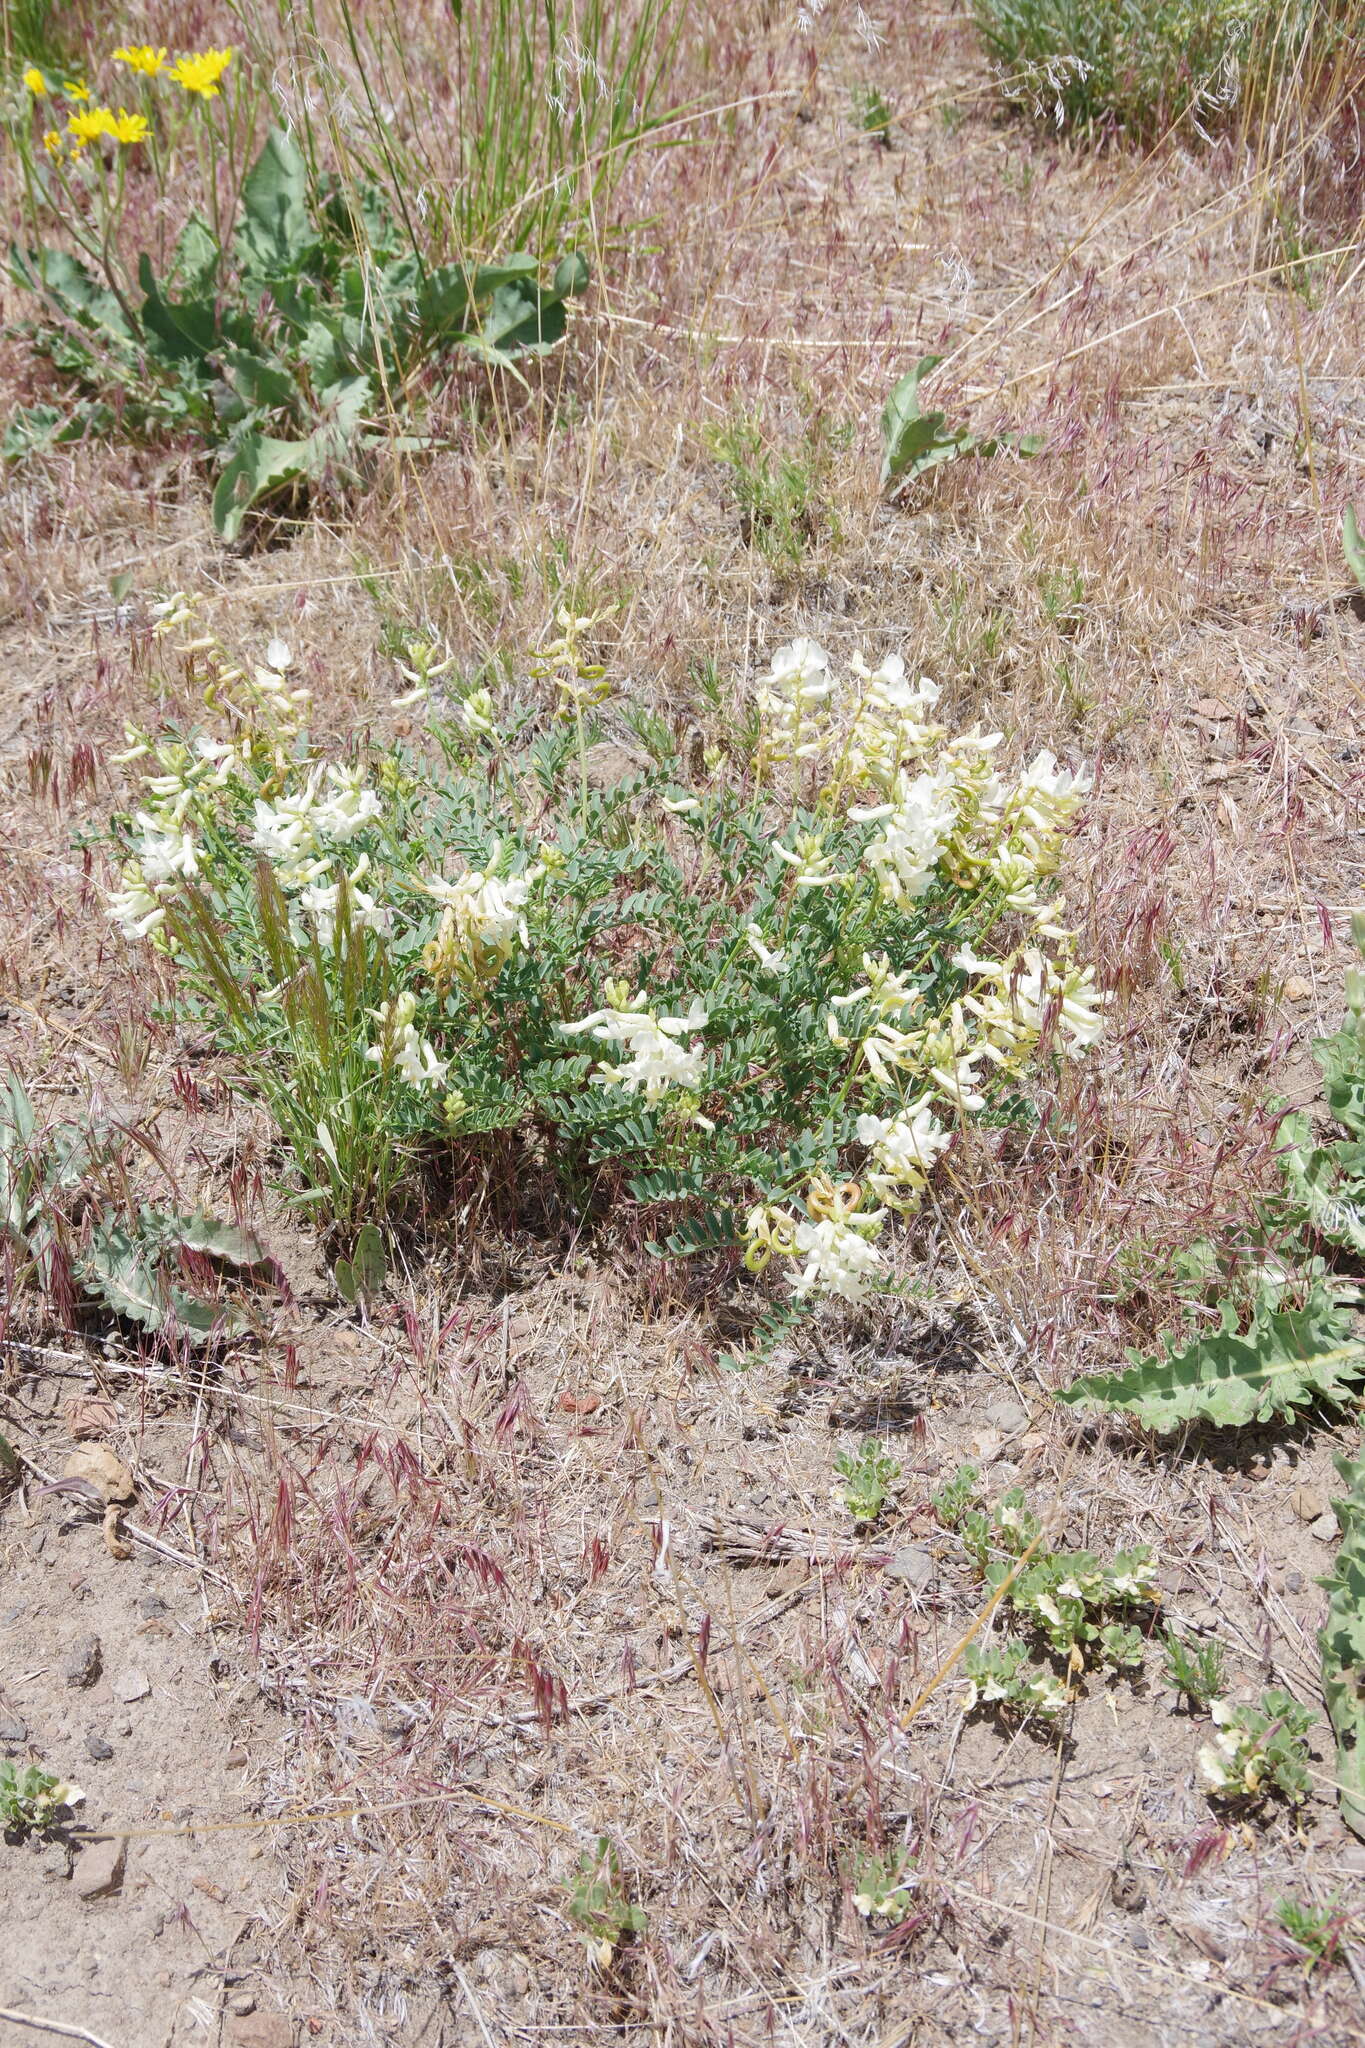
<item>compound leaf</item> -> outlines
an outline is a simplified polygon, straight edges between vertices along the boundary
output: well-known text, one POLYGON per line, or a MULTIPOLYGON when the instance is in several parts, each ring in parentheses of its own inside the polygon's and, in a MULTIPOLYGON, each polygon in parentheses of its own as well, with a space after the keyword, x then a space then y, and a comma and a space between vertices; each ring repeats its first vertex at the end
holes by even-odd
POLYGON ((1303 1309, 1258 1310, 1245 1332, 1238 1331, 1234 1310, 1224 1304, 1222 1329, 1177 1348, 1168 1343, 1164 1355, 1133 1356, 1125 1372, 1087 1376, 1058 1392, 1057 1399, 1069 1406, 1093 1406, 1128 1413, 1144 1426, 1160 1433, 1197 1421, 1230 1428, 1289 1414, 1317 1400, 1342 1403, 1365 1372, 1365 1341, 1354 1335, 1354 1317, 1338 1306, 1326 1288, 1315 1286, 1303 1309))

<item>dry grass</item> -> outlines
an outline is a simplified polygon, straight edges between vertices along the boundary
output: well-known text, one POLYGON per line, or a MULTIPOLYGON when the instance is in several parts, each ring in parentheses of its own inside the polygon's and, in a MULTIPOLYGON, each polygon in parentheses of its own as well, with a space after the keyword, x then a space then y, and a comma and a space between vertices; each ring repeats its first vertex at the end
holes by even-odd
MULTIPOLYGON (((1168 1610, 1224 1642, 1239 1686, 1279 1680, 1316 1702, 1317 1546, 1294 1515, 1295 1488, 1326 1485, 1332 1430, 1154 1450, 1054 1415, 1046 1390, 1164 1327, 1169 1299, 1121 1296, 1118 1261, 1139 1234, 1170 1248, 1246 1211, 1274 1143, 1268 1096, 1314 1099, 1306 1039, 1334 1021, 1360 872, 1358 731, 1365 629, 1343 598, 1339 512, 1365 494, 1364 251, 1340 194, 1360 189, 1349 134, 1324 115, 1305 155, 1287 123, 1201 151, 1087 154, 995 118, 982 62, 956 13, 926 16, 869 52, 845 8, 796 37, 782 9, 746 5, 690 21, 682 84, 732 108, 633 165, 620 205, 659 224, 605 264, 565 351, 530 395, 491 394, 436 457, 383 469, 364 499, 247 558, 213 547, 201 480, 183 457, 82 448, 5 480, 2 917, 6 1054, 57 1101, 90 1097, 152 1117, 193 1194, 252 1206, 293 1287, 217 1372, 80 1343, 149 1465, 194 1446, 193 1536, 228 1582, 214 1629, 273 1709, 256 1748, 257 1796, 279 1870, 278 1967, 326 2040, 773 2042, 1351 2039, 1358 1964, 1305 1977, 1274 1942, 1272 1900, 1358 1892, 1360 1854, 1334 1819, 1325 1742, 1308 1817, 1224 1826, 1192 1781, 1197 1732, 1157 1684, 1093 1686, 1059 1738, 964 1719, 949 1662, 982 1597, 926 1503, 961 1456, 1022 1484, 1070 1542, 1157 1544, 1168 1610), (728 674, 800 631, 839 651, 896 649, 942 682, 949 719, 1001 727, 1016 758, 1044 743, 1097 760, 1101 779, 1067 891, 1116 1000, 1110 1040, 1024 1143, 982 1138, 906 1251, 918 1305, 741 1376, 722 1370, 724 1309, 702 1295, 652 1305, 598 1245, 572 1240, 475 1247, 456 1218, 368 1318, 343 1313, 309 1245, 265 1196, 270 1133, 220 1095, 108 938, 72 836, 124 793, 106 755, 146 693, 137 608, 158 589, 194 586, 236 642, 287 629, 333 731, 387 725, 395 623, 446 635, 467 669, 534 644, 565 587, 621 603, 608 659, 622 691, 723 742, 696 678, 699 659, 728 674), (1040 460, 956 465, 907 504, 877 497, 875 419, 893 377, 925 350, 946 354, 934 396, 951 416, 1045 433, 1040 460), (792 453, 824 437, 820 514, 799 562, 774 564, 745 542, 705 430, 743 412, 792 453), (609 1971, 591 1969, 568 1909, 578 1854, 604 1833, 649 1924, 609 1971), (858 1541, 831 1496, 833 1453, 863 1435, 863 1394, 907 1470, 891 1527, 858 1541), (896 1934, 870 1933, 849 1898, 857 1858, 903 1843, 916 1860, 915 1910, 896 1934), (1318 256, 1290 267, 1266 224, 1313 184, 1318 256), (860 81, 883 89, 896 117, 889 151, 860 134, 849 92, 860 81), (939 1553, 922 1595, 885 1572, 889 1551, 915 1541, 939 1553), (1003 1394, 1028 1412, 1006 1437, 988 1411, 1003 1394), (106 595, 117 571, 133 573, 131 614, 106 595)), ((6 1367, 19 1390, 41 1366, 16 1348, 6 1367)))

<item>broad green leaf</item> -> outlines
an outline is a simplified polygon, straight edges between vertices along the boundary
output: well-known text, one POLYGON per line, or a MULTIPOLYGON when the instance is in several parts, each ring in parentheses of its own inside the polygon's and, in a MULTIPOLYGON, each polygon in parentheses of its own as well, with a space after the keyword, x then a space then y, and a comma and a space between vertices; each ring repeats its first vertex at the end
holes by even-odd
POLYGON ((1347 506, 1343 519, 1343 547, 1347 563, 1361 587, 1365 591, 1365 541, 1362 537, 1353 506, 1347 506))
POLYGON ((144 295, 140 317, 145 334, 161 344, 157 352, 166 361, 177 364, 193 361, 200 362, 214 350, 220 339, 216 306, 212 298, 171 302, 163 297, 156 281, 149 256, 144 251, 139 262, 139 279, 144 295))
POLYGON ((116 1314, 154 1332, 165 1322, 166 1302, 155 1266, 145 1260, 141 1244, 120 1224, 105 1217, 92 1233, 89 1249, 79 1268, 80 1278, 89 1291, 100 1297, 116 1314))
POLYGON ((83 326, 101 331, 110 340, 128 347, 137 339, 117 298, 76 258, 61 250, 24 251, 11 247, 11 271, 18 282, 53 303, 66 317, 83 326))
POLYGON ((1245 1332, 1238 1331, 1234 1310, 1224 1304, 1222 1329, 1177 1348, 1168 1344, 1164 1355, 1132 1356, 1132 1364, 1123 1372, 1088 1376, 1059 1391, 1056 1398, 1068 1406, 1092 1406, 1129 1413, 1145 1427, 1162 1433, 1196 1421, 1229 1428, 1291 1414, 1317 1400, 1344 1403, 1365 1373, 1365 1346, 1350 1312, 1338 1306, 1325 1287, 1315 1286, 1304 1309, 1280 1311, 1258 1310, 1245 1332))
POLYGON ((922 414, 919 401, 919 384, 943 360, 938 354, 920 358, 915 367, 897 381, 886 403, 881 418, 883 457, 880 480, 883 488, 910 470, 915 471, 924 466, 923 458, 934 444, 938 431, 947 421, 943 413, 922 414))
POLYGON ((201 298, 211 293, 215 285, 221 253, 218 242, 207 225, 198 214, 191 214, 177 240, 170 271, 170 277, 192 297, 201 298))
POLYGON ((268 277, 289 275, 306 265, 318 241, 308 213, 308 180, 306 163, 291 136, 279 127, 270 132, 256 161, 244 181, 241 194, 242 219, 237 231, 238 252, 244 266, 268 277))
POLYGON ((248 407, 254 409, 280 409, 298 413, 302 399, 295 379, 279 360, 265 358, 247 349, 223 349, 221 358, 228 381, 248 407))
POLYGON ((1332 1502, 1343 1533, 1333 1571, 1320 1582, 1329 1593, 1327 1620, 1319 1634, 1325 1702, 1336 1740, 1336 1779, 1342 1817, 1357 1834, 1365 1837, 1365 1456, 1356 1462, 1339 1459, 1336 1466, 1347 1492, 1332 1502))
POLYGON ((545 352, 563 337, 568 320, 562 300, 540 293, 533 284, 500 284, 481 319, 477 333, 469 337, 466 346, 487 361, 505 365, 521 354, 545 352))
POLYGON ((198 1212, 188 1217, 171 1216, 164 1219, 168 1237, 184 1249, 207 1254, 233 1265, 246 1266, 262 1263, 266 1255, 258 1239, 251 1233, 198 1212))
POLYGON ((587 289, 590 279, 590 268, 587 260, 581 253, 573 252, 561 258, 557 264, 552 279, 552 289, 558 296, 566 298, 578 295, 587 289))
POLYGON ((214 527, 228 541, 237 539, 248 512, 262 499, 308 474, 311 451, 311 439, 280 439, 253 431, 242 434, 232 455, 221 472, 213 493, 211 509, 214 527))
POLYGON ((320 477, 330 465, 345 459, 371 396, 368 378, 353 377, 337 387, 321 424, 307 438, 280 439, 251 430, 240 435, 233 455, 223 469, 212 497, 214 527, 228 540, 236 538, 248 512, 262 500, 278 494, 285 486, 300 479, 320 477))

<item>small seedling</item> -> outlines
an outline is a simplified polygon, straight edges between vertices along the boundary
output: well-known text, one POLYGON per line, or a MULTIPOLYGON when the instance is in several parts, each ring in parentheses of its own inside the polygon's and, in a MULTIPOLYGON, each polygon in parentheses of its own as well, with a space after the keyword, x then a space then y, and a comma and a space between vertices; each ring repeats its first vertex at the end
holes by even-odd
POLYGON ((605 1835, 599 1838, 594 1849, 582 1852, 577 1875, 569 1891, 568 1914, 578 1928, 596 1965, 604 1970, 610 1967, 618 1947, 628 1938, 643 1933, 648 1925, 645 1908, 630 1902, 622 1883, 618 1853, 605 1835))
POLYGON ((1296 1805, 1308 1797, 1310 1782, 1305 1738, 1314 1721, 1313 1711, 1279 1688, 1266 1689, 1258 1703, 1235 1704, 1227 1699, 1215 1700, 1210 1708, 1216 1731, 1212 1742, 1199 1749, 1197 1767, 1211 1797, 1222 1801, 1259 1800, 1274 1790, 1296 1805))
POLYGON ((17 1768, 12 1761, 0 1760, 0 1827, 6 1835, 24 1835, 49 1829, 63 1810, 74 1808, 84 1797, 81 1789, 46 1772, 38 1765, 30 1764, 17 1768))
POLYGON ((877 145, 890 149, 891 108, 880 89, 873 86, 854 86, 852 96, 855 115, 861 128, 877 145))
POLYGON ((900 1925, 911 1909, 914 1878, 906 1875, 910 1859, 904 1851, 879 1855, 870 1854, 859 1858, 854 1872, 852 1897, 855 1908, 863 1918, 884 1920, 890 1925, 900 1925))
POLYGON ((1339 1908, 1339 1895, 1335 1894, 1324 1904, 1306 1903, 1290 1898, 1280 1898, 1275 1901, 1274 1910, 1281 1930, 1298 1953, 1306 1976, 1321 1964, 1330 1964, 1335 1958, 1341 1940, 1342 1918, 1339 1908))
POLYGON ((967 1513, 980 1498, 980 1476, 976 1468, 969 1464, 962 1464, 954 1474, 932 1497, 932 1505, 943 1528, 958 1531, 967 1513))
POLYGON ((1224 1655, 1221 1646, 1213 1640, 1196 1644, 1190 1643, 1169 1629, 1164 1640, 1166 1678, 1173 1689, 1199 1707, 1205 1708, 1223 1691, 1225 1682, 1224 1655))
POLYGON ((870 1524, 878 1520, 901 1473, 901 1466, 883 1451, 875 1438, 867 1437, 857 1452, 842 1452, 835 1458, 835 1468, 844 1482, 842 1490, 845 1506, 855 1522, 870 1524))

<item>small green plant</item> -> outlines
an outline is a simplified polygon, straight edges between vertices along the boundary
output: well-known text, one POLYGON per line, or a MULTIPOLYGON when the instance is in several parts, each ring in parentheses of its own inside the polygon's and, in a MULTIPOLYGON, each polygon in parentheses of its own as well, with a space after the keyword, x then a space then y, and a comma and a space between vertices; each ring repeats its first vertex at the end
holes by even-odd
POLYGON ((726 467, 728 491, 738 511, 741 539, 772 562, 798 562, 831 516, 822 508, 822 487, 827 467, 827 451, 820 436, 813 437, 799 455, 773 450, 756 417, 738 416, 720 426, 706 429, 705 439, 710 452, 726 467))
POLYGON ((1214 1639, 1192 1644, 1172 1629, 1167 1629, 1163 1644, 1166 1679, 1176 1692, 1201 1708, 1207 1708, 1213 1699, 1223 1691, 1226 1682, 1224 1652, 1214 1639))
POLYGON ((989 1706, 1023 1712, 1058 1713, 1071 1697, 1070 1681, 1088 1668, 1116 1671, 1140 1667, 1145 1655, 1146 1637, 1128 1616, 1158 1601, 1153 1557, 1146 1545, 1118 1552, 1106 1563, 1090 1551, 1049 1549, 1041 1544, 1042 1526, 1021 1489, 1012 1487, 995 1504, 979 1504, 979 1479, 974 1467, 964 1465, 933 1499, 941 1521, 955 1529, 976 1570, 999 1599, 1002 1612, 1064 1662, 1064 1677, 1032 1662, 1028 1645, 1021 1640, 969 1645, 962 1668, 972 1684, 968 1707, 989 1706))
POLYGON ((1009 449, 1024 458, 1040 453, 1044 445, 1042 437, 1034 435, 1010 435, 979 438, 964 426, 949 428, 945 412, 920 410, 920 383, 944 360, 940 355, 925 356, 895 384, 881 416, 883 455, 880 480, 882 489, 916 479, 938 465, 970 455, 988 459, 1009 449))
POLYGON ((130 1193, 120 1137, 105 1126, 67 1122, 40 1133, 35 1108, 19 1077, 11 1071, 0 1088, 0 1244, 18 1252, 18 1280, 31 1276, 59 1301, 72 1282, 85 1298, 153 1334, 169 1325, 196 1343, 231 1325, 222 1305, 184 1289, 181 1259, 187 1253, 240 1268, 260 1262, 264 1253, 252 1236, 200 1213, 187 1215, 139 1204, 130 1193))
POLYGON ((1330 1965, 1335 1960, 1340 1947, 1344 1921, 1339 1894, 1320 1904, 1282 1897, 1275 1900, 1274 1911, 1279 1927, 1295 1950, 1307 1976, 1321 1965, 1330 1965))
POLYGON ((887 1925, 897 1926, 904 1922, 913 1905, 913 1891, 916 1880, 911 1874, 912 1860, 905 1851, 865 1855, 858 1857, 853 1871, 852 1898, 855 1909, 864 1919, 884 1921, 887 1925))
POLYGON ((61 1780, 34 1764, 16 1766, 12 1760, 0 1759, 0 1830, 10 1837, 45 1831, 83 1800, 84 1792, 72 1783, 61 1780))
POLYGON ((856 1452, 842 1451, 835 1459, 835 1469, 843 1481, 842 1493, 845 1506, 855 1522, 871 1524, 879 1519, 901 1473, 901 1466, 886 1453, 875 1438, 868 1436, 856 1452))
POLYGON ((891 109, 881 90, 875 86, 855 85, 852 90, 854 112, 859 126, 875 143, 885 148, 891 147, 891 109))
POLYGON ((593 1849, 581 1853, 577 1873, 569 1890, 567 1912, 582 1936, 593 1960, 603 1971, 611 1966, 619 1947, 626 1941, 647 1931, 648 1917, 644 1907, 631 1902, 622 1882, 619 1857, 608 1837, 601 1836, 593 1849))
POLYGON ((1211 1797, 1223 1802, 1258 1801, 1274 1790, 1296 1805, 1306 1799, 1311 1787, 1305 1738, 1314 1721, 1313 1711, 1279 1688, 1266 1689, 1258 1703, 1236 1704, 1226 1699, 1215 1700, 1210 1708, 1216 1731, 1212 1741, 1199 1749, 1197 1761, 1200 1776, 1211 1797))
POLYGON ((933 1507, 943 1528, 955 1531, 960 1529, 964 1518, 980 1497, 980 1476, 976 1467, 964 1463, 931 1497, 933 1507))
MULTIPOLYGON (((157 264, 145 249, 129 271, 116 254, 128 196, 124 158, 137 149, 172 158, 185 120, 213 118, 157 99, 153 86, 168 70, 163 61, 143 82, 147 111, 130 116, 76 111, 35 150, 29 124, 16 127, 39 232, 57 224, 79 253, 59 243, 11 249, 11 275, 43 303, 45 318, 29 331, 75 395, 65 410, 45 404, 11 420, 2 451, 13 458, 41 443, 111 432, 196 434, 210 450, 217 473, 212 515, 219 533, 234 539, 253 507, 296 508, 323 478, 353 475, 360 452, 383 441, 394 417, 410 427, 418 376, 455 352, 501 369, 554 346, 565 332, 567 300, 587 284, 586 262, 567 255, 543 285, 536 258, 522 251, 497 264, 431 263, 379 186, 314 173, 290 132, 273 129, 241 184, 236 223, 224 223, 192 211, 167 260, 157 264)), ((226 51, 211 88, 213 98, 233 53, 226 51)), ((209 86, 189 89, 207 104, 209 86)))

